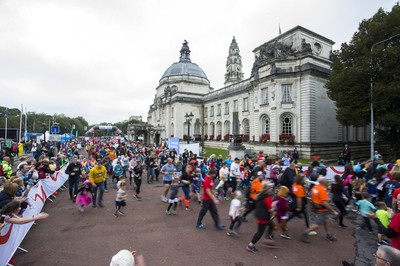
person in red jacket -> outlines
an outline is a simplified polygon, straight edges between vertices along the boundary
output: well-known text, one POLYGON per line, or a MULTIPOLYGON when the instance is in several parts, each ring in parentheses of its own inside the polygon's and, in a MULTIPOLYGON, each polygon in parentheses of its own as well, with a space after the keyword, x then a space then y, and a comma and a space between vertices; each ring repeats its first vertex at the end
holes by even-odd
MULTIPOLYGON (((274 227, 272 211, 273 191, 273 183, 265 182, 262 189, 257 198, 255 211, 255 215, 257 223, 257 231, 254 235, 250 243, 246 246, 246 250, 253 253, 257 253, 258 249, 254 246, 260 239, 264 233, 268 225, 269 228, 269 235, 271 235, 274 227)), ((263 245, 272 245, 273 242, 268 242, 263 245)))

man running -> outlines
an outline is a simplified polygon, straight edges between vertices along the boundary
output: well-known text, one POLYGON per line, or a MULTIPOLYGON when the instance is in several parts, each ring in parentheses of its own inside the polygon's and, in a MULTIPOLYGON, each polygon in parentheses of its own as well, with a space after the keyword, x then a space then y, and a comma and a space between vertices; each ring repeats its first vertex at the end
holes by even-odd
POLYGON ((173 175, 176 170, 174 164, 173 166, 173 162, 172 158, 168 158, 167 160, 167 164, 163 165, 161 169, 161 173, 163 178, 163 182, 165 187, 165 189, 162 195, 161 196, 161 200, 165 202, 167 202, 168 201, 167 196, 172 181, 173 175))

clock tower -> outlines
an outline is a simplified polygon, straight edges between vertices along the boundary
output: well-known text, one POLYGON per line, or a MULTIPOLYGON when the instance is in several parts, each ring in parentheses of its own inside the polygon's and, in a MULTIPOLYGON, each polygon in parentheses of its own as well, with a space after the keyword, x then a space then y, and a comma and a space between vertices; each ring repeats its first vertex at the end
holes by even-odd
POLYGON ((243 79, 242 64, 240 53, 240 51, 237 43, 235 37, 233 37, 229 50, 229 54, 227 58, 226 69, 225 80, 224 84, 227 86, 238 82, 242 80, 243 79))

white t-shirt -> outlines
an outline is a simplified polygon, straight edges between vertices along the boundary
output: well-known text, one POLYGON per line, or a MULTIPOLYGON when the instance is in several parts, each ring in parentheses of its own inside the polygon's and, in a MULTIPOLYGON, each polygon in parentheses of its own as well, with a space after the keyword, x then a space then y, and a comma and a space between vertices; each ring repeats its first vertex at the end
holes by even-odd
POLYGON ((233 216, 234 214, 235 208, 238 208, 238 212, 237 210, 235 218, 236 217, 240 216, 240 209, 241 203, 239 199, 232 199, 230 206, 229 212, 229 216, 233 216))
POLYGON ((118 201, 122 201, 126 199, 124 197, 126 194, 125 190, 124 190, 120 188, 119 187, 116 198, 115 200, 118 201))
POLYGON ((231 173, 237 178, 241 177, 240 176, 240 167, 238 163, 233 162, 231 165, 231 173))

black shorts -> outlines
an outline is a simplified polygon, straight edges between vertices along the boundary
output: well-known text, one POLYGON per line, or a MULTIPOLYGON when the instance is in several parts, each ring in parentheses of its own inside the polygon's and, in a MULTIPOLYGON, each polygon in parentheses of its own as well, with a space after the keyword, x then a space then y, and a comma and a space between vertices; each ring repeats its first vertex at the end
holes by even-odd
POLYGON ((165 181, 164 179, 163 184, 167 184, 171 185, 172 181, 165 181))
POLYGON ((123 201, 115 201, 116 205, 116 207, 122 207, 126 206, 126 204, 125 200, 121 200, 123 201))

